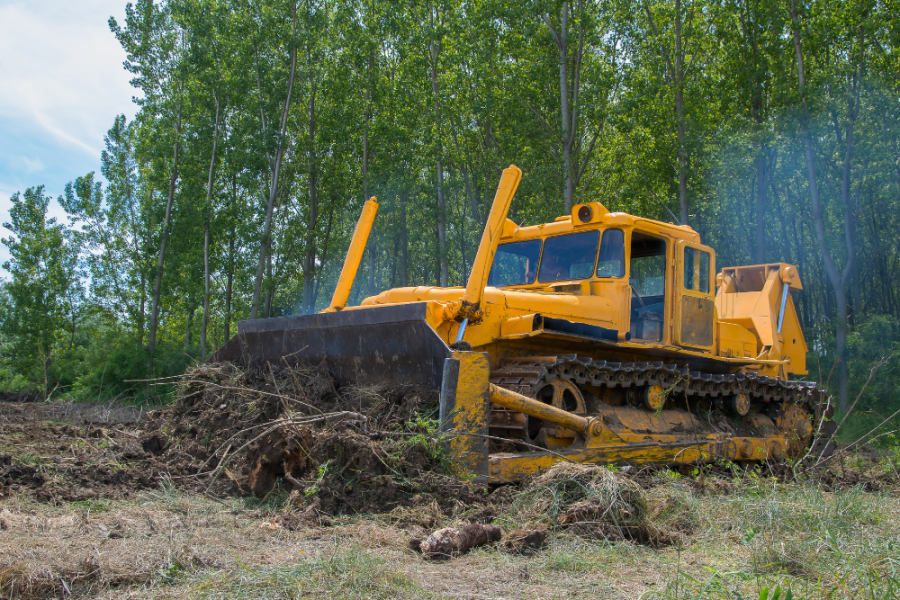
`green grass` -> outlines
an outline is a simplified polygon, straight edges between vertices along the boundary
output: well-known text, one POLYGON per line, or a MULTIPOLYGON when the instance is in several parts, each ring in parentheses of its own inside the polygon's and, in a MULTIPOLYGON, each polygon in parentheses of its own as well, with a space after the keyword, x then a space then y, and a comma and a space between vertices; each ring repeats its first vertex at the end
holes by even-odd
POLYGON ((40 456, 30 451, 19 454, 15 459, 16 464, 26 466, 41 466, 44 462, 40 456))
POLYGON ((844 414, 836 413, 833 418, 838 424, 843 423, 837 436, 839 443, 843 446, 851 444, 871 433, 862 443, 879 450, 896 449, 900 446, 900 435, 893 433, 900 429, 900 415, 884 424, 885 419, 890 416, 892 411, 886 409, 877 411, 873 410, 858 410, 853 412, 844 420, 844 414))
POLYGON ((392 569, 392 564, 369 553, 355 544, 345 547, 335 546, 333 553, 316 558, 298 557, 298 562, 292 566, 272 567, 258 567, 242 566, 226 574, 215 573, 197 582, 190 582, 193 598, 214 598, 272 600, 290 600, 315 597, 334 599, 372 599, 376 600, 434 598, 440 597, 421 588, 405 574, 392 569))
POLYGON ((105 499, 100 498, 96 499, 88 499, 69 502, 68 505, 72 507, 76 507, 90 514, 92 514, 108 512, 113 509, 113 503, 105 499))
POLYGON ((647 548, 633 543, 611 542, 588 540, 568 535, 560 535, 553 538, 547 549, 530 559, 530 569, 537 574, 547 577, 556 577, 566 574, 602 574, 616 568, 616 565, 652 561, 655 553, 647 548))
MULTIPOLYGON (((619 481, 620 472, 570 467, 558 477, 544 477, 528 488, 509 493, 488 517, 507 529, 538 526, 552 530, 546 547, 532 556, 510 555, 495 547, 484 547, 447 563, 429 563, 406 549, 407 540, 445 526, 459 525, 477 505, 446 514, 429 505, 407 507, 385 514, 347 515, 334 519, 333 526, 270 531, 261 526, 275 515, 291 510, 289 495, 279 490, 263 498, 226 498, 219 500, 185 493, 170 479, 128 501, 87 500, 54 507, 24 500, 5 500, 13 513, 24 514, 88 511, 91 519, 115 524, 117 512, 140 508, 177 515, 184 528, 165 535, 183 535, 159 561, 159 569, 141 591, 142 597, 247 599, 256 598, 418 599, 451 597, 708 599, 713 600, 858 600, 900 600, 900 488, 896 477, 877 480, 886 491, 874 492, 869 488, 829 486, 813 481, 790 483, 737 469, 716 476, 714 468, 695 478, 663 470, 648 478, 619 481), (633 512, 648 531, 659 531, 664 543, 646 546, 630 539, 592 537, 590 530, 559 526, 557 519, 572 503, 587 500, 633 512), (190 541, 200 531, 203 542, 190 541)), ((61 556, 68 554, 68 538, 50 536, 61 556)), ((127 542, 110 539, 103 546, 106 553, 127 542)), ((164 535, 153 535, 146 540, 169 544, 164 535)), ((869 469, 881 463, 869 457, 869 469)))
POLYGON ((665 591, 654 592, 651 597, 672 598, 761 598, 767 593, 770 599, 778 588, 783 599, 788 592, 794 599, 805 598, 887 599, 900 597, 900 529, 897 494, 873 493, 854 488, 830 493, 817 484, 792 485, 759 480, 733 494, 694 499, 692 508, 703 525, 698 546, 685 550, 692 555, 714 557, 721 552, 732 552, 727 568, 706 567, 704 576, 687 572, 677 562, 675 576, 671 578, 665 591))

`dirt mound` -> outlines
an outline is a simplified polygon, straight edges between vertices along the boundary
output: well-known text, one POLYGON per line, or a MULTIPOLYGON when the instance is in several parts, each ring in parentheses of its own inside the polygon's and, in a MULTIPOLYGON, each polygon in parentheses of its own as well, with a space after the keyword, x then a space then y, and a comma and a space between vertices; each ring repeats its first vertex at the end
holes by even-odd
POLYGON ((179 388, 173 405, 149 413, 106 405, 75 405, 70 403, 4 404, 1 409, 0 450, 16 448, 0 462, 0 495, 26 494, 42 501, 60 502, 103 497, 126 497, 136 490, 157 487, 163 482, 193 492, 263 496, 275 492, 302 492, 303 505, 316 501, 318 510, 330 514, 348 511, 378 511, 409 503, 416 493, 432 488, 420 482, 449 480, 440 474, 447 456, 434 432, 438 407, 436 392, 412 386, 346 387, 339 390, 325 369, 299 367, 259 373, 224 363, 196 366, 174 383, 179 388))
POLYGON ((117 498, 128 497, 135 490, 158 486, 160 475, 165 474, 168 467, 143 452, 138 442, 139 431, 132 429, 138 410, 97 405, 73 406, 67 403, 34 404, 0 403, 0 497, 26 495, 44 502, 58 503, 104 497, 117 498), (60 423, 57 419, 65 419, 68 414, 68 422, 60 423))
POLYGON ((414 495, 430 488, 427 482, 441 480, 446 460, 442 444, 434 434, 438 405, 436 392, 414 386, 338 387, 324 369, 299 367, 262 373, 243 370, 227 364, 202 365, 188 372, 182 382, 177 403, 169 409, 148 414, 141 447, 195 480, 185 485, 212 486, 220 493, 253 494, 261 498, 276 491, 295 492, 295 504, 330 514, 362 511, 379 513, 410 502, 414 495))

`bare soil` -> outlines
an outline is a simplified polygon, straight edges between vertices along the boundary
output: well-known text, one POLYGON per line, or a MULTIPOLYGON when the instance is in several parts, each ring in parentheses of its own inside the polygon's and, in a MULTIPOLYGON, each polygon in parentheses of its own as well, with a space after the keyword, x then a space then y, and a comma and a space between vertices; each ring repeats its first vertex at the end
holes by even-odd
MULTIPOLYGON (((535 598, 590 597, 630 598, 668 588, 684 574, 700 579, 713 567, 744 573, 756 569, 745 555, 752 538, 748 524, 722 529, 711 551, 707 533, 728 519, 744 519, 745 507, 733 512, 731 498, 743 495, 750 504, 764 492, 748 492, 749 486, 794 486, 782 466, 744 472, 734 467, 705 467, 689 478, 666 470, 616 471, 567 463, 520 485, 484 488, 450 476, 441 439, 433 432, 437 398, 432 391, 405 386, 337 389, 328 374, 316 368, 251 374, 226 364, 198 366, 177 384, 177 400, 169 407, 149 412, 129 407, 67 403, 0 402, 0 598, 99 597, 107 598, 266 597, 366 597, 535 598), (434 563, 409 548, 444 526, 464 530, 467 524, 498 525, 503 539, 446 562, 434 563)), ((879 511, 877 536, 898 536, 898 473, 878 453, 856 454, 816 474, 815 489, 836 499, 858 496, 879 511)), ((823 576, 807 565, 792 568, 820 586, 823 576)), ((734 585, 744 594, 754 579, 746 576, 734 585)), ((866 519, 840 506, 847 519, 866 519)), ((873 528, 861 521, 855 532, 873 528)))

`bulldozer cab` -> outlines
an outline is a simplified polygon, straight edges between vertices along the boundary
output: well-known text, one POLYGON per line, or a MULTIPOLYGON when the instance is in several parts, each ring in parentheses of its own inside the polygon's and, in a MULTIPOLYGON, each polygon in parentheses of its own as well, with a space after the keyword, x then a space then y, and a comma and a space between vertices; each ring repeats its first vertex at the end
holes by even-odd
POLYGON ((578 293, 605 297, 624 309, 621 315, 622 326, 629 331, 631 341, 639 343, 673 344, 704 353, 713 351, 715 344, 715 262, 713 250, 696 242, 695 232, 676 226, 619 214, 610 216, 606 222, 579 223, 574 219, 568 223, 560 222, 557 227, 568 225, 568 229, 527 239, 498 244, 487 285, 500 288, 509 287, 555 293, 578 293))

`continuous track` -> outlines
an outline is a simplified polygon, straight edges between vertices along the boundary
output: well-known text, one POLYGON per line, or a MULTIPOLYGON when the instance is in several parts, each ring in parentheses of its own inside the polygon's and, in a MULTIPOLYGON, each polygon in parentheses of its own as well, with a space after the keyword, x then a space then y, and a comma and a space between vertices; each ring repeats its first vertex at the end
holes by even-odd
MULTIPOLYGON (((644 410, 664 412, 678 404, 681 411, 684 407, 735 413, 752 420, 755 415, 762 415, 783 434, 800 434, 793 430, 797 422, 794 415, 800 413, 809 416, 807 421, 818 437, 802 435, 811 444, 819 440, 826 444, 834 430, 834 423, 827 419, 820 424, 823 415, 830 418, 832 410, 827 405, 825 392, 814 383, 802 381, 787 381, 748 373, 716 374, 692 371, 688 368, 662 362, 613 362, 567 355, 511 358, 490 373, 491 383, 552 404, 575 413, 591 412, 591 402, 586 402, 586 397, 599 402, 605 412, 616 408, 603 403, 606 390, 624 390, 619 396, 626 406, 644 406, 644 410), (658 403, 647 404, 647 390, 664 390, 658 403), (735 409, 734 398, 744 398, 744 409, 735 409)), ((513 439, 539 440, 534 431, 528 432, 528 420, 525 416, 493 407, 491 422, 492 433, 513 439)))

